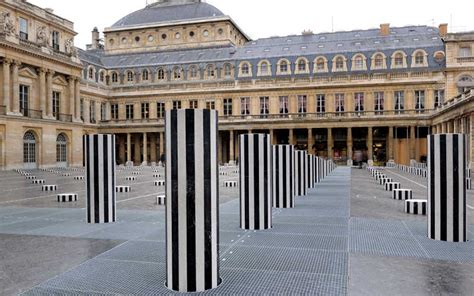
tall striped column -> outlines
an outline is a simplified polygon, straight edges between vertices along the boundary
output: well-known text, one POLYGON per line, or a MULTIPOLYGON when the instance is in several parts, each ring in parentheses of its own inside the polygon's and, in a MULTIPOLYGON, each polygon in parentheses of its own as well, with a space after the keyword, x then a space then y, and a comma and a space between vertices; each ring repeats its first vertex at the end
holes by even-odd
POLYGON ((273 196, 273 207, 278 208, 293 208, 294 206, 295 193, 294 188, 294 145, 275 145, 273 148, 273 188, 272 192, 273 196))
POLYGON ((429 154, 428 161, 428 237, 435 240, 454 242, 467 242, 466 203, 465 169, 466 167, 466 147, 467 139, 465 135, 461 134, 438 134, 429 136, 428 147, 429 154))
POLYGON ((318 183, 321 182, 324 177, 323 176, 323 159, 320 157, 318 157, 318 169, 317 167, 318 175, 318 183))
POLYGON ((182 110, 167 110, 166 115, 166 211, 167 287, 172 290, 182 292, 199 292, 218 287, 220 282, 219 273, 219 258, 218 183, 217 139, 218 129, 218 115, 216 110, 182 110))
POLYGON ((83 135, 85 165, 86 185, 86 200, 87 222, 92 224, 109 223, 116 221, 116 194, 115 190, 116 178, 115 172, 116 166, 115 143, 115 135, 110 135, 97 134, 95 135, 83 135))
POLYGON ((295 175, 294 173, 295 179, 295 195, 298 196, 306 196, 307 194, 307 176, 306 178, 307 170, 307 151, 295 151, 295 175))
POLYGON ((239 159, 240 173, 240 224, 242 229, 255 230, 262 230, 272 228, 272 163, 271 159, 272 155, 271 147, 270 136, 266 134, 245 134, 240 136, 240 155, 239 159))
POLYGON ((315 170, 315 156, 313 155, 307 155, 307 187, 310 188, 315 188, 316 181, 315 180, 316 175, 315 170))

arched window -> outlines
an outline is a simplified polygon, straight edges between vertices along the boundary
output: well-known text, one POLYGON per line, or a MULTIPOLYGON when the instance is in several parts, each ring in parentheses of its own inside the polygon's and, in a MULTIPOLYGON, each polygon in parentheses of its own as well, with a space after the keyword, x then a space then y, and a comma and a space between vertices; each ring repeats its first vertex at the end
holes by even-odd
POLYGON ((149 79, 149 71, 145 69, 145 70, 142 71, 142 80, 144 81, 148 81, 149 79))
POLYGON ((382 69, 384 64, 384 58, 382 54, 376 54, 374 58, 374 67, 377 69, 382 69))
POLYGON ((339 71, 343 70, 344 68, 344 59, 342 57, 338 57, 336 60, 336 65, 335 69, 339 71))
POLYGON ((364 68, 364 60, 363 56, 359 55, 355 57, 354 62, 354 70, 363 70, 364 68))
POLYGON ((189 71, 189 75, 191 79, 193 79, 197 78, 198 74, 197 67, 195 66, 191 66, 189 71))
POLYGON ((260 68, 260 74, 263 75, 268 75, 269 73, 269 66, 268 62, 265 61, 261 63, 260 68))
POLYGON ((113 72, 112 75, 112 83, 117 83, 118 81, 118 74, 115 72, 113 72))
POLYGON ((99 74, 99 81, 102 83, 106 82, 105 81, 105 75, 104 71, 101 71, 99 74))
POLYGON ((248 63, 243 63, 241 67, 241 74, 244 75, 249 75, 250 73, 250 68, 248 63))
POLYGON ((165 78, 165 71, 161 68, 160 68, 157 73, 157 79, 160 80, 164 80, 165 78))
POLYGON ((60 163, 66 163, 67 161, 67 141, 65 135, 61 133, 61 134, 58 135, 56 143, 56 150, 57 162, 60 163))
POLYGON ((173 79, 176 80, 180 80, 181 78, 181 68, 177 67, 175 67, 173 71, 173 79))
POLYGON ((23 141, 23 161, 26 168, 36 168, 36 140, 35 135, 31 132, 29 131, 24 134, 23 141))
POLYGON ((91 67, 89 67, 88 74, 88 79, 90 80, 94 80, 94 69, 91 67))
POLYGON ((467 75, 462 75, 458 80, 457 84, 459 93, 463 93, 470 89, 473 89, 474 87, 474 80, 471 76, 467 75))
POLYGON ((326 63, 324 58, 318 58, 316 62, 316 67, 317 71, 319 71, 320 72, 325 70, 326 68, 326 63))
POLYGON ((402 53, 397 53, 394 58, 394 63, 395 67, 403 67, 404 65, 404 57, 402 53))
POLYGON ((215 69, 213 65, 208 65, 207 68, 207 78, 210 79, 216 78, 215 77, 215 69))
POLYGON ((284 60, 280 62, 280 66, 279 66, 281 74, 282 73, 287 73, 288 71, 288 62, 284 60))
POLYGON ((298 65, 298 71, 301 72, 306 72, 306 66, 307 64, 305 60, 304 59, 300 59, 302 60, 299 60, 298 65))
POLYGON ((128 71, 127 74, 127 81, 129 82, 133 82, 134 80, 134 75, 132 71, 128 71))
POLYGON ((232 69, 230 64, 225 64, 224 67, 224 76, 227 77, 231 77, 232 75, 232 69))
POLYGON ((415 65, 424 65, 425 63, 425 56, 423 52, 417 52, 415 56, 415 65))

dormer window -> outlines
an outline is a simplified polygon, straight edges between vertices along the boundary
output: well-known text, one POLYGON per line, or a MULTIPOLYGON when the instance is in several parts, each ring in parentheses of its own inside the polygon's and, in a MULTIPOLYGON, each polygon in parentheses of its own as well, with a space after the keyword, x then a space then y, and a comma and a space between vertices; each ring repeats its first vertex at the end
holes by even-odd
POLYGON ((115 72, 113 72, 112 75, 112 83, 117 83, 118 81, 118 74, 115 72))
POLYGON ((397 53, 395 56, 394 62, 395 60, 395 66, 400 67, 404 66, 403 65, 404 58, 402 54, 401 53, 397 53))
POLYGON ((302 59, 302 61, 301 59, 298 63, 298 71, 301 72, 305 72, 306 70, 306 61, 302 59))
POLYGON ((422 52, 418 52, 415 56, 415 64, 418 65, 424 65, 424 54, 422 52))
POLYGON ((249 75, 249 65, 246 63, 244 63, 241 68, 241 71, 242 75, 249 75))
POLYGON ((91 66, 88 71, 88 78, 89 80, 93 80, 94 78, 94 70, 91 66))
POLYGON ((213 65, 209 65, 207 68, 207 76, 209 79, 214 78, 215 78, 215 69, 213 65))
POLYGON ((173 76, 174 80, 180 80, 181 78, 181 69, 179 67, 175 67, 177 68, 174 68, 173 72, 173 76))
POLYGON ((148 70, 143 70, 142 75, 142 80, 144 81, 148 81, 149 79, 149 74, 148 70))
POLYGON ((261 66, 260 70, 260 74, 263 75, 267 75, 269 72, 269 66, 267 62, 262 62, 260 68, 261 66))
POLYGON ((197 78, 197 74, 198 72, 196 67, 195 66, 191 66, 189 72, 190 78, 193 79, 197 78))
POLYGON ((129 82, 133 82, 134 80, 134 76, 132 71, 128 71, 127 74, 127 81, 129 82))
POLYGON ((343 70, 344 68, 344 61, 342 57, 338 57, 336 60, 336 70, 343 70))
POLYGON ((325 69, 325 60, 322 58, 318 58, 317 60, 316 67, 318 71, 324 71, 325 69))
POLYGON ((364 61, 363 57, 359 55, 359 56, 356 57, 354 61, 354 66, 355 70, 363 70, 364 66, 364 61))
POLYGON ((99 81, 102 83, 106 82, 105 81, 105 75, 103 71, 102 70, 99 74, 99 81))
POLYGON ((381 54, 377 54, 375 57, 374 61, 374 65, 376 69, 381 69, 383 66, 383 56, 381 54))
POLYGON ((224 69, 224 76, 227 77, 231 77, 232 73, 231 65, 229 64, 225 64, 224 69))
POLYGON ((157 76, 158 80, 164 80, 165 78, 165 73, 163 69, 159 69, 157 73, 157 76))
POLYGON ((280 64, 280 72, 283 73, 287 73, 288 71, 288 63, 286 61, 282 61, 280 64))

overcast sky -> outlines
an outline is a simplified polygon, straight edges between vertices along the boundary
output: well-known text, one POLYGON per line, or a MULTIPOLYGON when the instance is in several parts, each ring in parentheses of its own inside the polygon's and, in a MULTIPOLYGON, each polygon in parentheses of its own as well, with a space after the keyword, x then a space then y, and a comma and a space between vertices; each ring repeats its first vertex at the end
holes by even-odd
MULTIPOLYGON (((449 32, 474 30, 474 3, 469 0, 458 0, 438 1, 416 0, 373 1, 365 0, 345 1, 329 0, 325 1, 311 0, 207 0, 206 2, 215 6, 225 14, 231 16, 244 32, 253 39, 266 37, 299 34, 306 29, 311 29, 314 33, 347 30, 378 28, 380 23, 389 23, 393 26, 418 25, 431 25, 437 26, 441 23, 449 23, 449 32)), ((97 26, 101 32, 127 14, 145 7, 147 0, 28 0, 32 3, 44 8, 53 8, 55 13, 74 22, 75 26, 75 31, 79 33, 75 40, 75 45, 83 48, 90 42, 92 27, 97 26)))

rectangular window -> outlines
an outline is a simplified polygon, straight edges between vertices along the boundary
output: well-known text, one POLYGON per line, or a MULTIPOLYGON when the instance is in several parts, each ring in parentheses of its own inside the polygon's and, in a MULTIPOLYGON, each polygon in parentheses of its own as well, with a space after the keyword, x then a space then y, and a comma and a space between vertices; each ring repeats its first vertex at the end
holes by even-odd
POLYGON ((344 94, 338 93, 340 94, 335 94, 335 112, 338 113, 343 113, 345 111, 344 106, 345 106, 344 101, 344 94))
POLYGON ((149 103, 142 103, 141 106, 141 118, 144 119, 149 119, 149 103))
POLYGON ((224 99, 223 104, 223 110, 224 116, 232 116, 232 110, 233 100, 231 99, 224 99))
POLYGON ((133 120, 134 114, 134 105, 132 104, 127 104, 126 107, 126 120, 133 120))
POLYGON ((196 100, 193 100, 189 101, 189 108, 192 109, 197 109, 198 107, 198 101, 196 100))
POLYGON ((460 47, 459 50, 459 57, 471 57, 472 55, 471 48, 466 46, 464 47, 460 47))
POLYGON ((415 91, 415 109, 417 113, 423 113, 425 108, 425 91, 423 90, 417 90, 419 91, 415 91))
POLYGON ((374 106, 375 114, 378 115, 382 115, 384 110, 384 92, 375 92, 374 95, 374 106))
POLYGON ((111 107, 111 118, 114 120, 118 120, 119 116, 119 113, 118 104, 112 104, 111 107))
POLYGON ((20 17, 19 20, 19 35, 20 39, 27 40, 28 40, 28 20, 25 19, 20 17))
POLYGON ((52 102, 53 112, 53 116, 57 119, 59 119, 60 109, 60 92, 53 91, 52 96, 53 94, 52 102))
POLYGON ((396 112, 396 114, 400 114, 404 112, 405 107, 405 100, 404 91, 395 91, 394 94, 394 109, 396 112))
POLYGON ((53 31, 52 34, 52 45, 54 50, 59 51, 60 49, 60 33, 56 31, 53 31))
POLYGON ((174 110, 181 109, 181 101, 173 101, 173 108, 174 110))
POLYGON ((241 115, 249 115, 250 113, 250 98, 248 97, 244 97, 242 98, 241 99, 241 115))
POLYGON ((90 110, 90 122, 92 123, 96 123, 96 114, 95 103, 96 105, 95 101, 90 101, 89 112, 90 110))
POLYGON ((105 121, 106 119, 106 112, 107 110, 106 103, 101 103, 101 121, 105 121))
POLYGON ((435 90, 434 93, 434 108, 440 107, 444 102, 445 92, 445 90, 435 90))
POLYGON ((28 117, 29 115, 29 91, 29 87, 25 85, 20 85, 19 88, 19 95, 20 113, 24 114, 22 115, 28 117))
POLYGON ((279 113, 282 114, 288 114, 289 112, 289 101, 288 96, 280 96, 279 99, 279 113))
POLYGON ((316 97, 316 104, 317 108, 316 112, 319 114, 325 113, 325 95, 323 94, 317 94, 316 97))
POLYGON ((266 117, 269 113, 269 97, 265 96, 264 97, 260 97, 260 113, 262 116, 260 117, 266 117))
POLYGON ((354 107, 355 105, 354 111, 359 113, 364 111, 364 93, 355 93, 354 96, 354 107))
POLYGON ((307 111, 307 96, 305 95, 300 95, 296 98, 298 98, 298 113, 303 114, 305 114, 307 111))
POLYGON ((82 97, 80 100, 80 117, 83 122, 84 120, 84 100, 82 97))
POLYGON ((213 110, 215 110, 215 101, 207 101, 206 104, 206 109, 213 110))
POLYGON ((165 103, 161 102, 158 102, 157 105, 157 114, 158 118, 164 118, 166 113, 165 107, 165 103))

